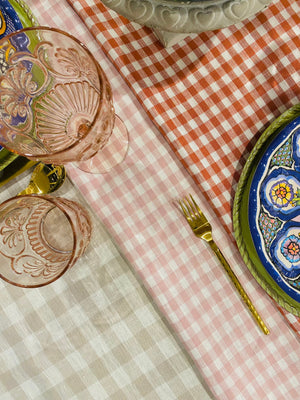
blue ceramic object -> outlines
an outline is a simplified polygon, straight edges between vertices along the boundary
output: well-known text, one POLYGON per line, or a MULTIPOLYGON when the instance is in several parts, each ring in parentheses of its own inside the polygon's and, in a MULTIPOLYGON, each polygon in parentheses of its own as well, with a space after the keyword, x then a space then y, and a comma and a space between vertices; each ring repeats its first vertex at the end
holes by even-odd
MULTIPOLYGON (((0 39, 1 39, 8 34, 23 28, 23 26, 16 12, 10 3, 6 0, 0 0, 0 39)), ((3 59, 3 53, 0 53, 0 71, 3 71, 3 67, 5 70, 5 59, 3 59)), ((0 146, 0 153, 3 148, 4 147, 0 146)))
MULTIPOLYGON (((23 25, 20 18, 12 4, 7 0, 0 0, 0 39, 11 33, 23 28, 23 25)), ((11 154, 0 145, 0 171, 5 166, 12 160, 16 158, 16 155, 11 154)), ((6 59, 8 53, 4 50, 0 50, 0 73, 2 73, 6 70, 7 66, 6 59)), ((24 43, 24 35, 20 34, 20 37, 18 43, 12 43, 13 46, 19 50, 26 49, 26 43, 24 43)), ((23 11, 23 3, 19 3, 15 3, 20 6, 23 11)))
POLYGON ((300 302, 300 117, 297 117, 283 128, 265 149, 254 173, 250 188, 248 215, 250 231, 255 248, 260 259, 265 268, 282 290, 295 300, 300 302))
POLYGON ((0 0, 0 39, 4 36, 10 33, 22 28, 23 26, 18 15, 10 3, 6 0, 0 0))

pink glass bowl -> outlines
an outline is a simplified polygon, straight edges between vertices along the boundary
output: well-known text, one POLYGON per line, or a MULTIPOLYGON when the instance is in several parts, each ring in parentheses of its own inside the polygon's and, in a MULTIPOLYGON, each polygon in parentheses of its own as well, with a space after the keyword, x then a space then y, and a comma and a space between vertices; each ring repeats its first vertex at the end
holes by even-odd
POLYGON ((58 197, 31 195, 13 197, 0 204, 0 277, 11 284, 22 287, 31 288, 43 286, 55 281, 73 266, 86 249, 89 243, 92 229, 89 215, 81 205, 73 201, 58 197))
POLYGON ((20 30, 7 36, 0 41, 0 55, 5 61, 1 67, 0 82, 0 143, 9 150, 33 160, 39 160, 45 163, 64 164, 68 162, 87 160, 94 156, 107 142, 112 132, 115 116, 112 100, 111 88, 103 71, 88 49, 79 41, 65 32, 56 29, 44 27, 34 27, 20 30))

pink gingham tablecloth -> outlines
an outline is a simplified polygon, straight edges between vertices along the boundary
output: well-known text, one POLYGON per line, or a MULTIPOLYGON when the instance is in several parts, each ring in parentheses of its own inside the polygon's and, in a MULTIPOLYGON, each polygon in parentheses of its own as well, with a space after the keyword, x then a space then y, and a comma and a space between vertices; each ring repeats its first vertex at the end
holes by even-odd
MULTIPOLYGON (((82 18, 104 51, 124 78, 146 111, 169 143, 171 148, 197 184, 227 231, 232 237, 232 225, 231 210, 234 191, 245 161, 260 134, 273 119, 288 108, 299 102, 300 41, 298 32, 300 23, 299 4, 293 0, 274 1, 269 8, 250 21, 215 32, 209 32, 184 41, 170 49, 164 49, 149 29, 142 28, 109 10, 99 1, 78 0, 69 2, 82 18)), ((279 307, 280 311, 294 330, 300 335, 300 320, 279 307)))
MULTIPOLYGON (((300 353, 298 338, 288 325, 272 301, 259 286, 245 267, 237 250, 220 222, 220 218, 211 208, 202 192, 179 161, 131 91, 122 77, 102 52, 99 45, 106 43, 106 30, 99 34, 97 42, 82 22, 65 0, 50 0, 45 3, 35 0, 27 1, 41 23, 61 28, 80 38, 91 50, 109 77, 113 89, 116 111, 125 122, 130 134, 130 149, 125 161, 110 173, 101 176, 87 174, 71 166, 68 173, 114 237, 119 247, 140 276, 156 303, 168 320, 194 360, 216 398, 232 400, 267 399, 277 400, 282 398, 294 400, 299 395, 300 369, 299 363, 300 353), (269 336, 264 336, 255 324, 215 258, 204 244, 193 236, 176 205, 176 200, 189 191, 194 194, 212 223, 216 240, 245 288, 271 331, 269 336)), ((150 45, 155 39, 150 32, 119 19, 115 13, 104 10, 98 1, 89 1, 89 5, 100 9, 101 26, 108 18, 127 33, 136 31, 145 38, 145 31, 150 45)), ((110 52, 117 55, 125 50, 130 54, 130 42, 127 47, 116 48, 110 52)), ((92 16, 86 16, 85 22, 90 27, 95 23, 92 16)), ((209 34, 211 46, 216 39, 209 34)), ((80 7, 80 2, 74 1, 72 5, 80 7)), ((179 67, 182 61, 177 59, 179 67)))

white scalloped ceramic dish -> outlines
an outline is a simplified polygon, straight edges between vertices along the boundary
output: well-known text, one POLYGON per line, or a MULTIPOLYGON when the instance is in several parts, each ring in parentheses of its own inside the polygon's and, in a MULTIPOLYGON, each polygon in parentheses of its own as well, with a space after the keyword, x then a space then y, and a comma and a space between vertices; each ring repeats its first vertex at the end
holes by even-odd
POLYGON ((164 45, 168 46, 173 44, 183 36, 193 33, 199 33, 219 29, 236 23, 252 16, 266 8, 273 0, 195 0, 189 1, 185 0, 181 1, 175 0, 101 0, 106 6, 129 19, 142 25, 152 28, 164 45))

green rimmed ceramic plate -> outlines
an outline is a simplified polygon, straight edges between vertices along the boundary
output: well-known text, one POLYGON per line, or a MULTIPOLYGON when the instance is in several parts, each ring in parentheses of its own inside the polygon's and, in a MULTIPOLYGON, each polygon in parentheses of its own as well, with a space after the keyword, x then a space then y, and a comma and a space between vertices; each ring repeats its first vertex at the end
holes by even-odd
POLYGON ((24 27, 28 27, 38 25, 38 22, 36 18, 26 3, 22 0, 9 0, 9 2, 16 12, 23 26, 24 27))
MULTIPOLYGON (((284 144, 279 142, 283 136, 285 141, 288 135, 282 135, 289 127, 293 125, 293 121, 300 117, 300 103, 284 113, 271 124, 261 136, 251 153, 245 165, 239 181, 234 201, 233 210, 233 224, 236 241, 241 254, 247 266, 254 277, 267 293, 281 306, 296 316, 300 316, 300 302, 298 301, 299 293, 295 291, 295 295, 291 295, 292 286, 285 290, 286 282, 274 261, 274 270, 278 274, 275 279, 275 273, 269 270, 264 258, 262 256, 261 247, 257 243, 257 237, 253 238, 253 219, 251 214, 253 194, 253 178, 255 183, 258 166, 266 165, 265 168, 269 168, 270 160, 274 155, 276 149, 284 144), (274 144, 277 140, 279 143, 275 149, 274 144), (251 207, 249 207, 249 201, 251 198, 251 207)), ((269 259, 269 264, 273 263, 273 259, 269 259)), ((256 194, 259 199, 260 194, 256 194)))

